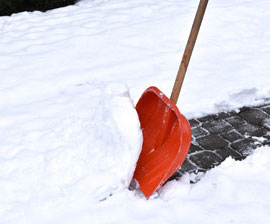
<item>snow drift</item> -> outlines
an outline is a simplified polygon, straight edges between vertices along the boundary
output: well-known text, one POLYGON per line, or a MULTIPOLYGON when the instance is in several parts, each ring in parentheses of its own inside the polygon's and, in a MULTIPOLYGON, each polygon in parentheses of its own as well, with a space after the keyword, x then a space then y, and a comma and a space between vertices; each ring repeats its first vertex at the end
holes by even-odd
POLYGON ((142 137, 137 114, 130 99, 128 90, 124 85, 116 84, 103 85, 85 84, 76 86, 60 93, 55 97, 33 102, 28 105, 10 107, 6 109, 5 114, 1 113, 0 143, 1 148, 0 155, 0 221, 8 221, 9 215, 20 214, 39 208, 43 210, 51 205, 55 206, 65 198, 71 199, 70 203, 80 195, 91 200, 101 200, 114 193, 128 188, 134 171, 141 147, 142 137))

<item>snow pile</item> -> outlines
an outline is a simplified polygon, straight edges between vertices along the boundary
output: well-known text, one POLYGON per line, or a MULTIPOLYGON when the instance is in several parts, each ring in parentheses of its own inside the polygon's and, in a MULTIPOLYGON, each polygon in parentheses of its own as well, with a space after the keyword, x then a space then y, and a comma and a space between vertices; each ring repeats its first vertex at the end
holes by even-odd
POLYGON ((139 121, 126 87, 119 84, 101 85, 87 84, 77 86, 60 93, 56 97, 34 102, 26 106, 22 105, 2 109, 0 113, 0 184, 0 221, 8 221, 10 216, 18 215, 30 212, 33 208, 42 210, 54 207, 64 199, 77 200, 79 194, 89 199, 100 200, 120 190, 128 188, 131 180, 140 151, 142 139, 139 121))

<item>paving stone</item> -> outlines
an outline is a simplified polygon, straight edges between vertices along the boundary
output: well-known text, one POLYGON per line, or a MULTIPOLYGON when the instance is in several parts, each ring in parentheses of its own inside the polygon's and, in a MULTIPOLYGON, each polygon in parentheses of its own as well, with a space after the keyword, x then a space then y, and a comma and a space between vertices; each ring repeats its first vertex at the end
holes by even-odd
POLYGON ((208 134, 208 132, 204 129, 200 127, 195 127, 197 128, 193 128, 192 131, 192 135, 195 137, 204 136, 208 134))
POLYGON ((218 117, 218 115, 216 114, 212 115, 208 115, 204 117, 196 119, 199 120, 200 122, 204 122, 217 119, 218 117))
POLYGON ((268 119, 266 119, 266 121, 263 126, 265 127, 263 128, 266 128, 269 132, 270 130, 270 118, 268 119))
POLYGON ((262 110, 270 115, 270 106, 262 108, 262 110))
POLYGON ((204 171, 206 170, 200 170, 202 169, 192 164, 189 160, 190 159, 185 159, 185 160, 182 165, 180 169, 178 170, 169 178, 167 182, 173 180, 178 180, 183 174, 188 173, 198 172, 199 170, 204 171))
POLYGON ((252 124, 247 123, 243 125, 239 127, 238 127, 237 131, 241 133, 243 135, 247 135, 252 136, 254 132, 255 133, 258 129, 258 127, 252 124))
POLYGON ((225 132, 231 131, 233 128, 229 123, 223 120, 212 120, 214 121, 204 122, 202 125, 202 127, 209 131, 212 134, 219 134, 225 132))
POLYGON ((237 140, 244 139, 242 138, 244 137, 235 130, 231 130, 233 131, 222 133, 221 135, 223 138, 231 142, 235 142, 237 140))
POLYGON ((231 145, 232 148, 236 150, 236 152, 240 153, 241 155, 246 156, 250 154, 251 150, 256 148, 261 145, 260 144, 256 144, 256 141, 255 140, 250 138, 246 138, 246 139, 241 140, 232 144, 231 145))
POLYGON ((184 162, 182 167, 171 177, 175 179, 178 178, 186 172, 203 172, 219 164, 229 156, 237 160, 241 160, 245 158, 256 148, 263 145, 270 145, 270 102, 264 105, 253 107, 254 108, 246 107, 241 108, 239 113, 234 111, 226 113, 226 112, 189 120, 192 130, 192 142, 187 159, 184 162), (261 139, 256 139, 257 136, 261 139))
POLYGON ((242 111, 239 114, 239 115, 251 124, 256 125, 263 125, 265 120, 266 119, 270 116, 263 111, 259 109, 251 108, 245 108, 240 110, 242 111))
POLYGON ((200 125, 200 122, 195 119, 191 119, 190 118, 189 123, 191 127, 192 128, 196 127, 200 125))
POLYGON ((194 163, 199 167, 203 169, 207 170, 221 163, 222 161, 222 159, 214 153, 212 152, 207 151, 198 153, 195 154, 190 156, 190 160, 194 163))
POLYGON ((228 142, 227 142, 222 138, 219 136, 215 134, 211 134, 197 139, 197 143, 203 147, 208 150, 220 149, 224 148, 228 146, 228 142))
POLYGON ((178 180, 183 174, 184 173, 180 171, 180 169, 176 171, 165 183, 165 184, 170 181, 174 180, 178 180))
POLYGON ((245 120, 238 116, 234 116, 229 118, 228 118, 225 120, 233 126, 233 127, 237 129, 238 128, 240 127, 238 126, 242 126, 247 123, 245 120))
POLYGON ((266 133, 270 132, 265 128, 261 128, 257 129, 256 131, 254 131, 252 135, 258 137, 262 137, 266 135, 268 134, 266 133))
POLYGON ((188 154, 189 153, 190 154, 196 152, 203 151, 206 149, 204 149, 199 146, 192 143, 191 144, 188 154))
POLYGON ((180 169, 180 172, 184 173, 189 172, 190 172, 194 171, 198 169, 199 168, 195 166, 191 163, 190 163, 189 159, 185 159, 185 160, 180 169))
POLYGON ((222 159, 222 161, 226 159, 226 158, 230 156, 235 159, 237 160, 241 160, 245 158, 246 157, 244 157, 229 147, 227 147, 227 148, 215 150, 215 151, 222 159))
POLYGON ((234 116, 235 116, 238 114, 234 111, 230 111, 232 112, 222 112, 217 114, 217 119, 224 119, 234 116))

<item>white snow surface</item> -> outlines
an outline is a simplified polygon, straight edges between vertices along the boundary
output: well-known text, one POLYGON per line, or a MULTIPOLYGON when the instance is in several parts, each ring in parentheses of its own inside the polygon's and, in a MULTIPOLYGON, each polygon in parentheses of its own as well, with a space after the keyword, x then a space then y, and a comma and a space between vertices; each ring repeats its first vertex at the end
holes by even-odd
POLYGON ((55 207, 62 203, 73 204, 85 198, 98 201, 118 191, 127 189, 132 178, 141 147, 142 140, 140 126, 137 114, 130 99, 127 88, 118 84, 111 84, 105 87, 86 84, 70 88, 66 91, 62 91, 56 96, 26 104, 3 108, 1 112, 0 146, 0 222, 9 223, 17 215, 22 222, 21 215, 32 217, 36 210, 44 212, 48 209, 48 217, 55 207))
MULTIPOLYGON (((155 85, 169 96, 199 1, 121 0, 82 0, 75 5, 44 12, 24 12, 0 18, 0 224, 37 223, 164 223, 270 223, 270 164, 270 147, 260 148, 245 160, 240 162, 229 158, 220 165, 201 176, 186 175, 178 181, 169 182, 147 201, 140 192, 128 190, 142 143, 140 126, 134 105, 147 87, 155 85), (202 178, 198 183, 191 185, 189 179, 202 178)), ((188 118, 234 109, 247 105, 258 105, 270 97, 270 41, 269 23, 270 1, 232 0, 210 1, 191 60, 178 104, 181 112, 188 118)))

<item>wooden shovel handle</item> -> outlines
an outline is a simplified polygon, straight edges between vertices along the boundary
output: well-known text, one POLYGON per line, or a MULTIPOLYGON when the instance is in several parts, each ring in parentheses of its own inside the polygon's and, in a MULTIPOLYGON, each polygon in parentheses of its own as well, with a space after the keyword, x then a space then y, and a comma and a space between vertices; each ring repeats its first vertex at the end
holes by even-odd
POLYGON ((172 92, 170 99, 176 104, 179 96, 180 92, 188 66, 191 56, 197 37, 205 11, 207 6, 208 0, 200 0, 200 1, 192 27, 190 33, 186 46, 182 59, 176 78, 172 92))

